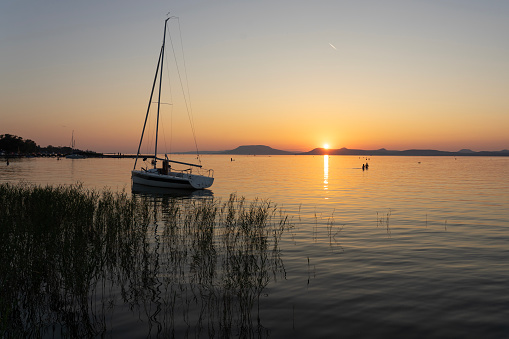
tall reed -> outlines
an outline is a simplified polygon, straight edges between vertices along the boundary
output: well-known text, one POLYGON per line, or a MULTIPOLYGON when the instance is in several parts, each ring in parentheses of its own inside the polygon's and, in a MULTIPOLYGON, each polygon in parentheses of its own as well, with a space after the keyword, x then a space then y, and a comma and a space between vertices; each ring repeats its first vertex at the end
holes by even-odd
POLYGON ((0 184, 0 337, 41 337, 50 334, 66 337, 85 337, 105 335, 113 331, 111 320, 116 311, 128 308, 135 319, 145 319, 148 336, 153 332, 165 336, 191 335, 196 336, 251 336, 264 330, 260 322, 260 314, 254 307, 267 283, 285 273, 279 245, 283 232, 291 226, 287 217, 269 201, 256 200, 250 203, 232 194, 226 203, 212 198, 194 199, 156 198, 149 196, 85 190, 80 184, 68 186, 42 186, 0 184), (252 317, 254 310, 258 314, 256 322, 252 317))

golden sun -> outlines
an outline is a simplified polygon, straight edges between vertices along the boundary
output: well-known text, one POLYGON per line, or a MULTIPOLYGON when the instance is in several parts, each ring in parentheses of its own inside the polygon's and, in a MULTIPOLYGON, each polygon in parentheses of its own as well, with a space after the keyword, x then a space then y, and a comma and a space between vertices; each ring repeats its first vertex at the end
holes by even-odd
POLYGON ((328 145, 327 143, 323 145, 324 150, 325 149, 329 149, 329 143, 328 145))

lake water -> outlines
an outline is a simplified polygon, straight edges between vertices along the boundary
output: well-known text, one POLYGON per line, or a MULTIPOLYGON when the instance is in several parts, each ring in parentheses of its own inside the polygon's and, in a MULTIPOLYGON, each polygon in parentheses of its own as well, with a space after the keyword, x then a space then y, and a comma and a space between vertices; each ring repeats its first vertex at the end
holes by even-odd
MULTIPOLYGON (((120 286, 109 287, 110 302, 116 302, 107 313, 101 334, 110 337, 216 337, 327 338, 350 337, 473 338, 509 338, 509 157, 379 157, 337 156, 234 156, 210 155, 201 157, 204 166, 215 170, 215 183, 207 193, 209 199, 227 201, 232 192, 252 202, 255 198, 268 199, 284 212, 292 226, 281 237, 276 265, 272 267, 269 281, 249 304, 241 306, 244 313, 229 316, 232 323, 231 332, 220 332, 210 319, 200 319, 197 309, 224 310, 204 301, 203 287, 199 281, 187 281, 178 286, 197 292, 185 294, 188 307, 175 309, 174 299, 183 297, 174 291, 158 294, 158 298, 139 296, 137 307, 129 304, 120 286), (370 169, 363 171, 361 167, 367 161, 370 169)), ((10 160, 10 165, 0 164, 0 183, 26 182, 52 185, 82 183, 85 188, 131 192, 130 174, 134 159, 78 159, 31 158, 10 160)), ((167 271, 158 265, 156 279, 160 286, 167 271)), ((58 336, 58 330, 48 325, 46 337, 58 336)), ((192 156, 178 156, 174 160, 191 161, 192 156)), ((185 198, 202 199, 202 194, 185 198)), ((174 282, 165 279, 167 289, 174 282)), ((157 249, 158 255, 168 253, 157 249)))

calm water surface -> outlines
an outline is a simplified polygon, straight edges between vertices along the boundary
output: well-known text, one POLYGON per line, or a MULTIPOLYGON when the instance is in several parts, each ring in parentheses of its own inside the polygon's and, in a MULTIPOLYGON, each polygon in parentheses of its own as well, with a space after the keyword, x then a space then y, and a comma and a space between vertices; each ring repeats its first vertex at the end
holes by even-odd
MULTIPOLYGON (((286 213, 293 226, 281 239, 279 268, 251 307, 253 330, 247 331, 241 327, 232 336, 249 337, 325 337, 509 338, 509 159, 481 157, 381 157, 333 156, 214 156, 202 157, 204 166, 215 169, 215 182, 208 193, 215 199, 227 200, 231 192, 251 200, 256 198, 269 199, 286 213), (369 162, 369 170, 363 171, 361 165, 369 162)), ((130 175, 133 159, 12 159, 10 165, 0 164, 0 182, 16 183, 22 181, 40 184, 72 184, 80 181, 87 188, 131 192, 130 175)), ((210 337, 207 325, 190 314, 167 322, 168 314, 161 310, 142 316, 126 304, 117 306, 108 319, 106 333, 110 337, 143 336, 210 337)), ((157 309, 157 303, 148 297, 144 307, 157 309)), ((177 160, 190 161, 190 156, 180 156, 177 160)))

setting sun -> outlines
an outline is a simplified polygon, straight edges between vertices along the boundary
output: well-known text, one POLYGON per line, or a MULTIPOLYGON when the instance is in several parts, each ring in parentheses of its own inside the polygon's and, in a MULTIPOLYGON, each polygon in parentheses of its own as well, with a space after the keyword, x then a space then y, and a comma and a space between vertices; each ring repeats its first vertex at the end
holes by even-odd
POLYGON ((324 150, 325 149, 329 149, 329 143, 328 145, 327 143, 323 145, 324 150))

